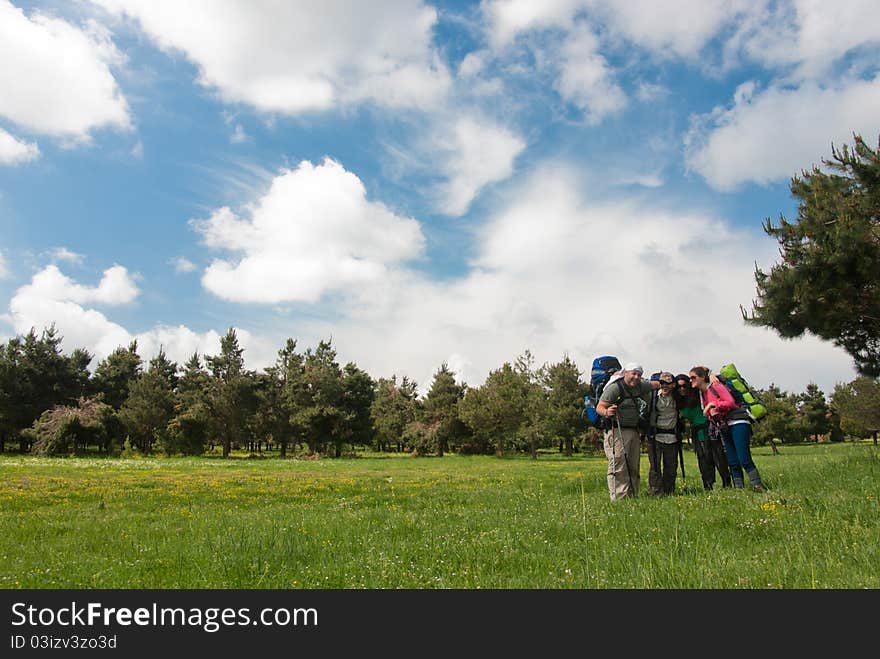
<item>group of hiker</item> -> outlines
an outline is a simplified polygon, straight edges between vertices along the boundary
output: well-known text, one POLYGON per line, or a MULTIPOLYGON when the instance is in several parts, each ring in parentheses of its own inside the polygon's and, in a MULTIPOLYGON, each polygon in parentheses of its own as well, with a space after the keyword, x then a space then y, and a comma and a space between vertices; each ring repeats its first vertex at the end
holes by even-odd
POLYGON ((647 440, 649 463, 648 495, 674 494, 679 461, 683 471, 682 439, 688 429, 694 446, 704 487, 708 491, 714 487, 717 472, 723 487, 744 488, 746 477, 754 491, 764 491, 764 485, 751 455, 752 418, 746 406, 736 400, 726 385, 705 366, 695 366, 686 374, 675 375, 667 371, 657 373, 648 380, 643 379, 644 371, 640 364, 631 362, 610 374, 596 402, 594 414, 598 415, 598 426, 604 430, 604 448, 608 461, 607 479, 611 500, 637 496, 639 491, 641 441, 647 440))

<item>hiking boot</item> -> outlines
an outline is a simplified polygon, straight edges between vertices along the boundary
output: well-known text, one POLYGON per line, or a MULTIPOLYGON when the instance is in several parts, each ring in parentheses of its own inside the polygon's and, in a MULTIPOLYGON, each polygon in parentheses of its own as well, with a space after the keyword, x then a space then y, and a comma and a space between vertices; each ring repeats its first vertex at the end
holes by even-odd
POLYGON ((748 471, 747 474, 751 483, 753 491, 758 492, 764 492, 765 490, 762 480, 756 468, 755 468, 748 471))

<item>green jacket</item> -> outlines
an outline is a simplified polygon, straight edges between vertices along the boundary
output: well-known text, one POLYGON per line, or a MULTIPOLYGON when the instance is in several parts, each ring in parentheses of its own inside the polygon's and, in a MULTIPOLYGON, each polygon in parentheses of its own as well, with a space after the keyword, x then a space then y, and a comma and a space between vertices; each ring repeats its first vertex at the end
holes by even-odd
POLYGON ((708 420, 699 406, 681 408, 679 412, 680 416, 690 422, 691 436, 693 440, 702 442, 708 440, 708 420))

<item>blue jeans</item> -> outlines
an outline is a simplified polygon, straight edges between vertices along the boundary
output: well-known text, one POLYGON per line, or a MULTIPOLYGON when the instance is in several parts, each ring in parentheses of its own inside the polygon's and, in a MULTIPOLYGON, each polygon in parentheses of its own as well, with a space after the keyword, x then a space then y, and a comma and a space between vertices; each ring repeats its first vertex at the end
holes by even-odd
POLYGON ((750 453, 750 441, 752 433, 751 423, 739 423, 731 426, 725 425, 722 429, 722 439, 734 486, 741 488, 744 484, 744 471, 749 477, 752 485, 762 485, 761 480, 750 453))

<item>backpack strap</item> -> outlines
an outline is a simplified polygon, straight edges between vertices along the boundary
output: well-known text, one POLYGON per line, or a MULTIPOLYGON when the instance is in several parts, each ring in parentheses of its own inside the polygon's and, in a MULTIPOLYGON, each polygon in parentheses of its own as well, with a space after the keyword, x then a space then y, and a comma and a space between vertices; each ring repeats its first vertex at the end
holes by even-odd
MULTIPOLYGON (((639 403, 640 397, 632 394, 624 384, 622 378, 615 381, 618 386, 619 393, 621 397, 629 398, 633 403, 635 405, 637 417, 641 419, 642 417, 640 404, 639 403)), ((653 409, 653 391, 652 394, 652 399, 650 405, 653 409)), ((650 410, 648 418, 650 421, 650 410)), ((653 427, 652 425, 651 431, 653 431, 653 427)))

